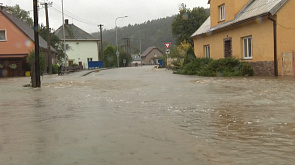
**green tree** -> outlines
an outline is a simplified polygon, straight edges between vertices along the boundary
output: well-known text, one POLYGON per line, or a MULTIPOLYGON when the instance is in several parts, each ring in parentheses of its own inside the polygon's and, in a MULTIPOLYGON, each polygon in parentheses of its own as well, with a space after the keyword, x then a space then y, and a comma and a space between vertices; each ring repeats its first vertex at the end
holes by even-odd
POLYGON ((132 59, 131 55, 124 52, 121 52, 120 55, 119 60, 120 62, 119 63, 120 67, 127 66, 129 66, 131 64, 132 60, 132 59), (125 58, 126 62, 124 65, 123 61, 125 58))
POLYGON ((33 27, 33 20, 30 16, 30 12, 24 10, 19 7, 19 5, 14 5, 16 6, 6 6, 7 10, 13 13, 11 14, 15 17, 19 18, 23 21, 27 23, 30 27, 33 27))
POLYGON ((104 53, 104 66, 107 67, 116 67, 117 65, 116 49, 114 46, 110 45, 109 45, 105 48, 104 53))
POLYGON ((190 37, 203 23, 207 18, 208 18, 209 14, 208 10, 202 7, 198 7, 193 9, 193 10, 186 8, 186 6, 184 4, 180 9, 179 14, 178 14, 175 16, 171 26, 172 28, 172 33, 174 38, 176 38, 176 44, 179 45, 180 45, 181 42, 186 40, 187 41, 192 45, 193 45, 193 42, 191 38, 190 37))
MULTIPOLYGON (((45 57, 43 53, 44 52, 40 52, 39 54, 39 58, 40 68, 41 75, 43 75, 45 69, 46 61, 45 57)), ((30 70, 31 68, 31 66, 34 65, 35 59, 35 51, 31 51, 29 55, 27 60, 29 65, 30 70)))
MULTIPOLYGON (((56 59, 57 57, 57 63, 62 64, 62 61, 64 57, 63 52, 63 45, 60 41, 60 40, 54 33, 50 27, 50 44, 57 52, 56 59)), ((39 34, 46 42, 47 40, 47 30, 46 25, 45 27, 42 23, 39 27, 39 34)))

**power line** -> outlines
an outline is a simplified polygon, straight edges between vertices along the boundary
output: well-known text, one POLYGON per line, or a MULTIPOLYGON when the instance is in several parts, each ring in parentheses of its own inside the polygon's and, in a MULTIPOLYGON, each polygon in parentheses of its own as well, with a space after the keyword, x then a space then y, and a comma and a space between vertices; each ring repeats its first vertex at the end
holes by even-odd
MULTIPOLYGON (((90 24, 94 26, 98 25, 97 24, 89 21, 72 13, 66 10, 63 11, 65 11, 65 15, 66 15, 71 18, 75 20, 86 24, 90 24)), ((55 4, 54 5, 53 7, 60 11, 61 11, 61 7, 55 4)))
MULTIPOLYGON (((98 25, 92 22, 89 22, 86 20, 85 19, 83 20, 76 18, 77 17, 67 13, 63 13, 70 18, 72 18, 72 19, 77 21, 88 25, 96 26, 98 25)), ((62 13, 62 11, 55 6, 52 6, 52 8, 56 11, 60 13, 62 13)))

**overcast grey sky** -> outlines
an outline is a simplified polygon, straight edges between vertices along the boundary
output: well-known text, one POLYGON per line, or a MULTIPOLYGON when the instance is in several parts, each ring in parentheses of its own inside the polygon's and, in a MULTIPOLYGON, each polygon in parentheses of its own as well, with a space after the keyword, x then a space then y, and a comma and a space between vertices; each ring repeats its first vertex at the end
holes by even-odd
MULTIPOLYGON (((207 8, 209 7, 208 0, 64 0, 65 19, 69 19, 69 22, 74 24, 86 31, 90 33, 92 32, 96 32, 99 30, 97 26, 99 24, 103 24, 105 29, 111 29, 115 27, 115 21, 117 17, 124 16, 129 16, 126 18, 117 20, 117 25, 120 27, 126 26, 129 24, 133 25, 143 23, 146 21, 165 17, 174 15, 178 13, 179 7, 181 3, 186 4, 188 8, 198 7, 199 6, 207 8)), ((56 29, 62 24, 62 16, 61 12, 62 0, 37 0, 41 3, 46 2, 53 2, 53 6, 49 8, 50 27, 56 29)), ((3 5, 13 6, 19 4, 21 8, 30 12, 33 18, 33 0, 0 0, 3 5)), ((40 5, 39 16, 39 23, 45 24, 45 11, 40 5)))

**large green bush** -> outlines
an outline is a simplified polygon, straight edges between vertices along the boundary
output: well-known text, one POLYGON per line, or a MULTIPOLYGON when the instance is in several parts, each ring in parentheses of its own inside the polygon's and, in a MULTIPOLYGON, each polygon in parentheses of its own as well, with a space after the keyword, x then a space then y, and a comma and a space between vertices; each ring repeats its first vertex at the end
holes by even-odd
POLYGON ((117 67, 117 63, 116 48, 113 46, 109 45, 105 48, 104 53, 104 67, 108 68, 109 67, 117 67))
MULTIPOLYGON (((44 54, 40 51, 39 55, 39 59, 40 71, 41 75, 43 75, 46 63, 46 60, 44 54)), ((31 65, 33 64, 34 66, 35 58, 35 51, 31 51, 28 57, 28 61, 29 69, 31 69, 31 65)))
POLYGON ((189 63, 185 65, 182 69, 175 73, 189 75, 210 76, 214 77, 217 76, 226 76, 224 77, 233 76, 253 76, 254 72, 250 64, 249 63, 241 62, 237 59, 233 58, 226 58, 215 60, 207 58, 196 58, 189 63))

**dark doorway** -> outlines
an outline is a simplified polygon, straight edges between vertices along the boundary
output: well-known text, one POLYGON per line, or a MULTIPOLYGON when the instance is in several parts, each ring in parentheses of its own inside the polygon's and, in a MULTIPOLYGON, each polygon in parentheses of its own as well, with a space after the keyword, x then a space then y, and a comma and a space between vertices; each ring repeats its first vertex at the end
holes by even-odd
POLYGON ((224 41, 224 56, 225 58, 230 57, 232 57, 232 38, 225 38, 224 41))
POLYGON ((70 67, 71 66, 73 65, 73 61, 68 61, 70 67))

